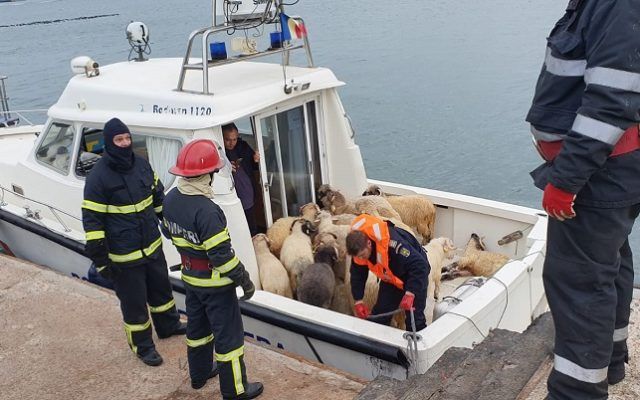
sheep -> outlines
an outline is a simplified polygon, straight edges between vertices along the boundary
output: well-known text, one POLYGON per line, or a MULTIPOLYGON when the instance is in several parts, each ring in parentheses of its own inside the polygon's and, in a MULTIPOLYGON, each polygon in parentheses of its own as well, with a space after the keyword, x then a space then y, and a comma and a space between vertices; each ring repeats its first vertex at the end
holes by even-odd
POLYGON ((389 196, 385 196, 380 187, 376 185, 370 185, 362 196, 377 196, 384 197, 393 208, 399 215, 402 221, 409 226, 418 234, 422 236, 422 244, 427 244, 431 239, 434 232, 436 208, 432 201, 425 196, 417 195, 389 196))
POLYGON ((357 216, 354 214, 340 214, 332 216, 332 220, 335 225, 350 225, 357 216))
POLYGON ((451 239, 443 237, 438 237, 440 238, 432 239, 424 248, 427 253, 427 257, 430 267, 430 272, 428 278, 427 299, 439 299, 439 293, 442 269, 445 258, 450 258, 452 251, 456 249, 455 245, 451 239))
POLYGON ((295 297, 299 285, 301 276, 305 269, 314 262, 310 236, 315 229, 310 221, 300 218, 295 220, 291 228, 291 234, 285 239, 280 252, 280 259, 289 275, 292 290, 295 297))
POLYGON ((363 196, 349 201, 340 191, 332 189, 327 185, 322 185, 318 192, 318 198, 324 209, 330 211, 332 215, 347 214, 360 214, 365 213, 377 216, 401 220, 400 216, 384 198, 380 197, 375 198, 368 196, 363 196))
MULTIPOLYGON (((269 238, 271 251, 276 257, 280 256, 281 249, 285 239, 289 236, 293 222, 300 217, 283 217, 274 222, 271 227, 267 230, 267 237, 269 238)), ((304 204, 300 209, 301 217, 307 220, 312 221, 316 220, 317 214, 320 210, 316 204, 312 203, 304 204)))
POLYGON ((486 247, 480 237, 476 234, 472 233, 471 237, 465 249, 463 256, 457 261, 443 269, 442 279, 452 279, 462 276, 481 276, 490 277, 502 267, 510 258, 503 254, 486 251, 486 247))
POLYGON ((309 265, 304 271, 297 291, 298 299, 302 302, 328 309, 330 308, 333 299, 336 280, 333 270, 338 258, 338 251, 336 247, 331 245, 324 245, 319 247, 315 255, 313 264, 309 265))
POLYGON ((273 255, 269 249, 269 238, 264 234, 258 234, 252 239, 257 261, 262 289, 288 298, 293 298, 292 291, 287 271, 278 258, 273 255))
POLYGON ((430 268, 428 279, 425 313, 427 324, 433 323, 433 318, 435 303, 439 298, 441 278, 441 272, 445 258, 450 258, 455 247, 453 242, 450 238, 439 237, 430 241, 424 248, 426 250, 430 268))

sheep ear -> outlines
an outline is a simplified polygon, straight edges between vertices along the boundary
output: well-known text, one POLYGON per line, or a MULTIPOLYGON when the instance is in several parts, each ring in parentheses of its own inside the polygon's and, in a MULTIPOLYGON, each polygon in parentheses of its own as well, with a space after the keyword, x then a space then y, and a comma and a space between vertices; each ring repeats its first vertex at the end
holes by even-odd
POLYGON ((376 195, 381 196, 382 196, 382 192, 381 188, 377 187, 376 187, 375 191, 376 195))
POLYGON ((361 196, 364 196, 362 197, 369 195, 368 189, 364 191, 361 196))

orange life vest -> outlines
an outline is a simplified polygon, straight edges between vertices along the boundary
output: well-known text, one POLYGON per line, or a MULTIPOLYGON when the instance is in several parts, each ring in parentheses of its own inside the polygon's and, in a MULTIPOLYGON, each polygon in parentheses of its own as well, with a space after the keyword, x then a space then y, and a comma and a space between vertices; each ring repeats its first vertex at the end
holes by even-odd
POLYGON ((361 231, 371 240, 375 243, 376 259, 375 265, 368 259, 357 257, 352 257, 355 263, 362 266, 367 266, 371 272, 384 282, 391 284, 401 290, 403 290, 403 281, 394 275, 389 266, 389 251, 390 235, 387 223, 382 219, 366 214, 362 214, 353 220, 351 225, 351 229, 361 231))

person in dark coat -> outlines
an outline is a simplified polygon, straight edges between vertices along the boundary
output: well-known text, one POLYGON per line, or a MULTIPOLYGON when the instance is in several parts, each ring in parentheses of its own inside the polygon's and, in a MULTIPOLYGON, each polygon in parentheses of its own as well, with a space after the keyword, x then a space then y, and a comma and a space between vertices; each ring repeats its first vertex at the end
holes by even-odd
POLYGON ((243 323, 235 287, 241 286, 244 293, 242 300, 248 300, 255 293, 255 287, 247 271, 233 249, 224 212, 213 200, 212 180, 215 173, 225 164, 212 140, 198 139, 187 144, 180 152, 175 165, 169 171, 178 176, 177 187, 169 192, 164 200, 163 233, 176 247, 182 259, 182 278, 186 292, 186 310, 188 318, 187 335, 187 354, 192 387, 198 389, 205 385, 206 381, 220 373, 220 391, 224 399, 251 399, 261 395, 264 386, 258 382, 248 382, 244 360, 244 336, 243 323), (216 362, 212 362, 214 350, 216 362))
POLYGON ((250 145, 239 137, 238 129, 234 123, 230 123, 222 126, 222 130, 226 157, 232 164, 232 172, 235 184, 236 192, 242 204, 251 235, 252 236, 258 233, 256 223, 254 207, 254 199, 256 188, 253 177, 254 171, 258 170, 260 158, 259 152, 253 150, 250 145))
POLYGON ((83 226, 86 234, 86 253, 93 262, 98 273, 104 278, 112 281, 117 296, 120 301, 128 343, 132 351, 147 365, 156 366, 162 364, 162 358, 155 348, 152 337, 151 320, 159 337, 164 338, 186 332, 186 324, 180 322, 168 276, 168 270, 163 251, 158 222, 162 215, 162 203, 164 198, 163 185, 147 161, 133 153, 131 135, 127 126, 116 117, 105 123, 103 132, 105 144, 104 155, 87 176, 82 207, 83 226))
MULTIPOLYGON (((412 234, 397 227, 390 222, 367 214, 362 214, 352 221, 351 230, 346 239, 347 253, 353 257, 350 271, 352 296, 355 300, 355 312, 357 317, 365 319, 372 313, 376 315, 390 312, 400 308, 406 311, 406 327, 411 330, 411 310, 414 310, 415 325, 418 332, 426 327, 425 309, 428 278, 430 267, 425 251, 412 234), (378 299, 372 311, 362 302, 369 270, 380 279, 378 299)), ((388 326, 393 315, 372 320, 388 326)))
POLYGON ((628 360, 627 338, 634 277, 633 260, 628 238, 640 210, 640 142, 638 127, 640 120, 640 62, 638 25, 640 21, 640 2, 633 0, 571 0, 565 14, 554 26, 548 38, 545 61, 538 79, 532 106, 527 116, 539 153, 546 162, 531 173, 537 187, 544 191, 542 205, 548 214, 547 245, 543 276, 546 295, 555 325, 554 367, 548 378, 549 399, 607 399, 609 386, 620 382, 625 376, 625 364, 628 360))

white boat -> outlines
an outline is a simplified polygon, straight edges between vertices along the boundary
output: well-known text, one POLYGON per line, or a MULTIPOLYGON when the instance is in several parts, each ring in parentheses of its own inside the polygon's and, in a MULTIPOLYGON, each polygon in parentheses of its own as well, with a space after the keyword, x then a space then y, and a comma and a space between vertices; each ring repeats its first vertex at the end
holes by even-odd
MULTIPOLYGON (((343 84, 329 69, 314 66, 307 38, 283 42, 283 47, 248 52, 222 60, 201 62, 210 58, 209 47, 213 37, 226 40, 230 22, 217 23, 214 17, 214 26, 193 32, 184 58, 155 58, 145 61, 126 61, 99 67, 89 58, 76 59, 73 65, 76 72, 55 104, 49 108, 47 121, 41 126, 14 124, 0 129, 0 243, 6 252, 84 280, 92 263, 84 254, 84 237, 80 208, 86 174, 100 150, 101 130, 105 122, 116 115, 132 129, 135 151, 149 160, 168 191, 175 183, 174 177, 167 172, 182 145, 198 137, 214 140, 222 150, 221 124, 236 122, 243 138, 261 153, 259 176, 262 192, 259 225, 270 226, 277 218, 294 214, 302 204, 316 201, 315 189, 325 182, 342 191, 347 197, 360 195, 369 184, 377 184, 388 194, 420 194, 428 196, 437 206, 435 234, 452 238, 456 246, 464 246, 473 232, 483 236, 489 250, 506 254, 512 259, 468 298, 420 332, 416 354, 409 351, 405 331, 315 307, 259 290, 251 300, 241 304, 246 336, 369 379, 382 375, 403 379, 414 373, 424 373, 450 347, 471 347, 495 328, 523 331, 546 307, 541 273, 546 242, 546 215, 534 209, 447 192, 367 179, 356 137, 337 91, 343 84), (288 54, 299 49, 306 55, 307 66, 290 66, 288 54), (249 61, 270 54, 282 55, 282 63, 249 61), (198 58, 192 54, 192 44, 202 42, 202 53, 198 58), (513 240, 497 241, 516 231, 513 240)), ((234 248, 259 289, 258 271, 249 231, 228 167, 219 172, 213 184, 215 200, 226 214, 234 248)), ((184 309, 184 289, 180 277, 178 252, 164 238, 163 249, 170 267, 170 276, 179 308, 184 309)), ((137 46, 139 60, 145 59, 142 46, 137 46)), ((246 22, 232 22, 240 32, 246 22)), ((402 155, 398 154, 398 171, 402 170, 402 155)))

